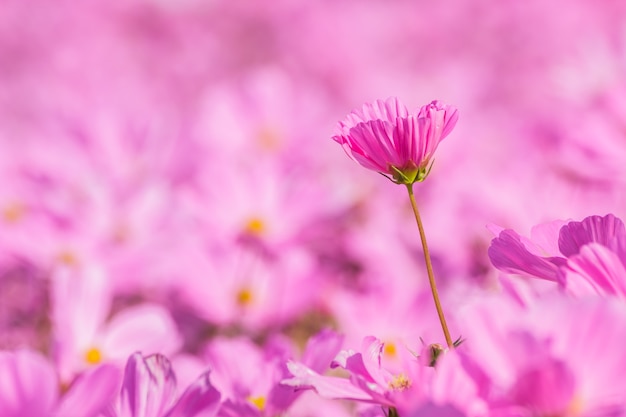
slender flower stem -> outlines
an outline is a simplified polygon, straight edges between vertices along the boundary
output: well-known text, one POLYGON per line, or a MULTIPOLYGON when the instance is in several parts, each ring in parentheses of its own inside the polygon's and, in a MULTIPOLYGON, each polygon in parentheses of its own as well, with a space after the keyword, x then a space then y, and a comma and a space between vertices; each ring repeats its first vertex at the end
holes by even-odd
POLYGON ((407 184, 408 193, 419 231, 429 280, 430 286, 438 316, 441 324, 448 347, 453 348, 454 346, 446 322, 439 298, 434 277, 431 260, 424 230, 413 191, 413 184, 407 184))

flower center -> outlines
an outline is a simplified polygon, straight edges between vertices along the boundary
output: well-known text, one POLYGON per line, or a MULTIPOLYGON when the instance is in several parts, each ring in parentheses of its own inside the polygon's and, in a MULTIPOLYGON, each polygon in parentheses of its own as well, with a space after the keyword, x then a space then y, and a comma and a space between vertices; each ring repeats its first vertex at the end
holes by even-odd
POLYGON ((7 223, 16 223, 24 217, 26 210, 24 206, 18 203, 10 204, 2 210, 2 216, 7 223))
POLYGON ((78 264, 78 259, 71 251, 67 250, 66 250, 59 252, 56 258, 58 262, 67 266, 74 266, 78 264))
POLYGON ((397 354, 397 349, 394 343, 389 342, 384 344, 383 352, 387 357, 394 358, 397 354))
POLYGON ((389 383, 389 388, 395 391, 402 391, 410 387, 412 383, 411 384, 411 380, 404 374, 400 374, 395 376, 394 377, 389 383))
POLYGON ((119 245, 123 244, 129 240, 130 236, 130 231, 128 227, 123 224, 118 224, 113 230, 112 236, 112 240, 115 244, 119 244, 119 245))
POLYGON ((276 150, 280 148, 281 142, 281 136, 277 130, 269 126, 264 126, 259 129, 258 134, 258 142, 260 146, 264 149, 268 151, 276 150))
POLYGON ((100 363, 102 360, 102 354, 100 350, 98 348, 92 347, 85 354, 85 359, 87 363, 94 365, 100 363))
POLYGON ((253 300, 253 295, 252 291, 248 288, 243 288, 238 291, 238 292, 236 296, 236 300, 238 305, 242 306, 246 306, 251 304, 253 300))
POLYGON ((258 410, 262 411, 265 409, 266 403, 266 399, 264 396, 260 396, 254 397, 250 396, 252 397, 248 397, 248 401, 258 408, 258 410))
POLYGON ((578 395, 574 395, 573 399, 572 400, 569 404, 566 411, 566 415, 570 416, 574 416, 581 415, 584 409, 584 406, 582 398, 578 395))
POLYGON ((261 219, 257 217, 252 217, 247 223, 245 227, 245 232, 251 235, 258 236, 262 234, 266 230, 266 226, 262 219, 261 219))

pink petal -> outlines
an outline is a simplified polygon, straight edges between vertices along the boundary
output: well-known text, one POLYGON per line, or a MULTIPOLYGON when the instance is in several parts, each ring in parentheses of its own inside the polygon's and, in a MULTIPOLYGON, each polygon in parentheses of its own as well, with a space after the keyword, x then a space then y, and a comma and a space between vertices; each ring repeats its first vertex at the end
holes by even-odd
POLYGON ((517 377, 517 380, 511 394, 516 403, 537 411, 541 415, 558 415, 566 410, 568 406, 572 401, 575 393, 576 383, 574 376, 569 368, 564 362, 552 359, 548 361, 543 361, 532 368, 527 370, 517 377))
POLYGON ((220 406, 220 400, 221 396, 219 392, 211 385, 208 371, 188 387, 172 409, 167 413, 166 417, 192 417, 200 414, 204 417, 211 417, 217 414, 220 406))
POLYGON ((532 254, 521 241, 521 237, 512 230, 508 229, 501 232, 498 237, 493 239, 488 250, 488 255, 493 265, 503 272, 528 275, 552 281, 557 281, 558 270, 559 266, 565 263, 564 259, 555 257, 545 258, 532 254))
POLYGON ((596 243, 591 243, 582 247, 579 254, 569 259, 566 267, 562 270, 563 282, 566 291, 577 296, 581 296, 589 294, 612 295, 618 296, 622 298, 626 298, 626 269, 620 258, 616 254, 606 247, 596 243))
POLYGON ((571 222, 562 227, 558 240, 560 251, 567 257, 573 256, 579 252, 582 246, 592 242, 595 242, 605 246, 609 246, 617 236, 622 236, 626 235, 626 229, 622 221, 613 215, 609 214, 603 217, 599 216, 591 216, 586 218, 580 222, 571 222))
POLYGON ((34 417, 50 415, 57 398, 57 381, 55 372, 52 365, 48 363, 44 357, 37 353, 26 350, 20 350, 13 352, 0 352, 0 417, 34 417))
POLYGON ((71 417, 76 416, 76 410, 80 410, 80 417, 86 417, 97 416, 113 400, 119 389, 121 383, 122 375, 121 370, 115 366, 106 364, 90 370, 83 374, 72 384, 70 389, 63 397, 55 413, 55 417, 71 417))
POLYGON ((129 358, 126 366, 121 394, 120 414, 124 417, 161 417, 174 402, 175 398, 176 381, 169 360, 162 355, 152 355, 145 358, 140 353, 135 353, 129 358))
POLYGON ((290 361, 287 366, 293 377, 282 381, 281 384, 291 386, 297 389, 313 389, 322 397, 330 399, 345 399, 361 401, 372 401, 371 396, 353 385, 348 379, 324 376, 320 375, 302 364, 290 361))
POLYGON ((311 369, 320 373, 327 369, 340 350, 343 343, 344 337, 331 330, 327 329, 322 331, 308 340, 307 344, 303 353, 301 361, 311 369))
POLYGON ((340 352, 331 364, 331 368, 340 367, 344 368, 352 374, 363 378, 369 382, 375 382, 364 363, 362 353, 357 353, 351 350, 340 352))
POLYGON ((167 310, 160 306, 149 304, 127 308, 115 316, 108 325, 102 339, 102 349, 104 355, 114 359, 124 358, 136 351, 140 351, 149 354, 155 353, 170 354, 175 352, 179 347, 181 342, 176 325, 167 310))

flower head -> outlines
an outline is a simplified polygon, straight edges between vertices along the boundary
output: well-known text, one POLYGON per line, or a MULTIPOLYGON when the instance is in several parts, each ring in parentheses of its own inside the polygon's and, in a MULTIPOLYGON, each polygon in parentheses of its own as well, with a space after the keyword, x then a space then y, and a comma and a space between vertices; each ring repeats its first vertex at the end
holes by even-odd
POLYGON ((386 407, 408 406, 422 400, 425 394, 424 384, 431 376, 433 369, 424 366, 417 356, 407 348, 393 347, 393 353, 388 349, 389 345, 372 336, 368 336, 363 341, 360 352, 349 350, 342 350, 331 363, 331 368, 342 368, 350 374, 350 379, 339 377, 322 375, 304 364, 290 361, 287 366, 293 377, 282 381, 284 385, 292 386, 298 389, 312 389, 323 397, 333 399, 345 399, 380 405, 386 407))
POLYGON ((427 104, 414 114, 410 114, 407 108, 393 96, 385 101, 377 100, 373 103, 366 103, 361 110, 355 110, 348 115, 344 121, 339 122, 336 133, 332 138, 341 145, 349 156, 366 168, 377 171, 389 177, 393 181, 400 184, 411 184, 425 179, 430 170, 432 157, 438 145, 453 129, 458 119, 458 112, 456 108, 436 101, 427 104))
POLYGON ((175 375, 170 362, 166 357, 160 354, 154 354, 145 356, 137 352, 129 357, 126 364, 122 385, 119 395, 110 406, 104 416, 109 417, 212 417, 216 415, 220 406, 221 395, 210 381, 210 371, 206 371, 201 375, 180 395, 176 394, 177 383, 175 375))
POLYGON ((610 295, 626 298, 626 228, 622 220, 611 214, 604 216, 590 216, 580 221, 572 221, 568 222, 556 221, 536 226, 533 231, 530 239, 521 236, 511 229, 502 230, 497 237, 493 239, 488 253, 493 266, 506 273, 523 275, 557 282, 566 293, 576 296, 583 296, 591 294, 610 295))

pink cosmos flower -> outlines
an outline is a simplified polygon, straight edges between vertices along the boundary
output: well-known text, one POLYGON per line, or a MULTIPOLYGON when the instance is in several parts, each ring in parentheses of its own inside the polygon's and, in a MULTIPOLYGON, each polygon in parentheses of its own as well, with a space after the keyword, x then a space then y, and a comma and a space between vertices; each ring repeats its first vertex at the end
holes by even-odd
POLYGON ((488 404, 491 416, 597 416, 622 415, 626 409, 623 392, 626 386, 626 361, 621 347, 626 339, 626 306, 618 300, 601 298, 571 299, 558 293, 537 302, 527 310, 518 307, 505 298, 483 302, 465 310, 463 315, 466 340, 459 354, 462 359, 461 364, 479 387, 479 394, 488 404))
POLYGON ((283 384, 293 386, 302 389, 313 389, 322 397, 334 399, 347 399, 367 403, 377 404, 386 407, 407 407, 423 399, 424 395, 424 382, 430 379, 433 369, 428 367, 412 352, 404 346, 396 348, 392 343, 388 345, 373 336, 368 336, 363 340, 361 351, 345 350, 339 353, 333 362, 331 367, 341 367, 350 373, 350 379, 321 375, 318 371, 314 370, 302 363, 288 362, 288 368, 294 378, 283 380, 283 384))
POLYGON ((495 267, 507 273, 520 274, 557 282, 564 291, 572 295, 579 296, 587 294, 616 295, 626 299, 626 229, 622 221, 610 213, 605 216, 590 216, 579 222, 573 221, 566 224, 557 221, 535 228, 531 239, 523 238, 512 230, 503 230, 492 242, 488 255, 495 267))
POLYGON ((178 350, 182 342, 176 326, 167 309, 157 304, 145 303, 125 308, 108 319, 111 310, 112 292, 104 270, 99 265, 91 264, 80 268, 71 267, 59 268, 52 277, 52 301, 53 353, 61 380, 67 383, 76 374, 90 367, 104 363, 123 363, 130 354, 139 350, 152 353, 170 354, 178 350))
POLYGON ((212 370, 212 381, 223 396, 223 402, 219 415, 226 417, 246 417, 273 416, 281 413, 292 398, 292 393, 281 390, 279 384, 284 375, 281 365, 284 361, 283 356, 267 350, 262 350, 247 338, 240 337, 231 339, 219 338, 212 340, 205 353, 205 357, 212 370))
POLYGON ((497 233, 497 237, 492 240, 488 253, 491 263, 498 269, 509 274, 521 274, 556 282, 559 267, 565 262, 557 244, 560 228, 566 223, 558 220, 548 223, 537 225, 532 229, 530 238, 523 237, 511 229, 504 229, 497 232, 495 225, 490 228, 497 233))
POLYGON ((457 350, 449 350, 442 353, 437 359, 436 370, 429 384, 427 395, 420 401, 398 410, 400 416, 417 417, 435 416, 442 417, 458 417, 483 416, 487 415, 487 405, 480 395, 480 378, 474 373, 463 368, 462 358, 457 350))
POLYGON ((590 294, 607 295, 613 295, 626 300, 626 249, 624 245, 626 236, 623 237, 619 246, 615 248, 609 248, 597 243, 590 243, 582 247, 579 253, 569 258, 567 264, 559 270, 559 279, 564 289, 568 294, 576 296, 585 296, 590 294))
POLYGON ((278 258, 270 259, 238 245, 232 245, 216 251, 194 253, 198 250, 190 247, 188 273, 179 281, 179 288, 187 304, 194 308, 200 316, 212 323, 224 326, 237 325, 252 333, 291 322, 315 305, 319 292, 316 281, 312 280, 314 263, 310 254, 296 247, 283 250, 278 258), (205 273, 199 274, 199 269, 205 273))
POLYGON ((144 357, 139 353, 134 353, 127 361, 120 395, 103 415, 107 417, 192 417, 196 416, 211 417, 216 415, 220 405, 220 394, 212 385, 209 379, 209 372, 204 373, 179 396, 176 392, 176 378, 169 361, 165 356, 157 354, 144 357))
POLYGON ((238 241, 260 245, 267 250, 280 253, 285 247, 302 245, 305 240, 311 223, 320 217, 328 205, 322 204, 325 194, 309 181, 309 173, 304 173, 291 169, 282 169, 278 163, 257 161, 254 165, 247 164, 225 152, 213 152, 207 159, 211 161, 200 173, 194 186, 182 189, 181 194, 189 212, 190 220, 198 224, 193 232, 199 232, 214 242, 228 242, 238 241), (245 172, 245 175, 233 175, 232 172, 245 172))
POLYGON ((67 416, 86 417, 94 417, 98 415, 112 398, 118 385, 121 374, 115 366, 105 364, 86 372, 74 381, 69 390, 60 399, 57 375, 53 367, 41 354, 25 349, 12 352, 6 351, 0 351, 0 414, 4 417, 37 417, 48 416, 63 417, 67 416))
POLYGON ((407 108, 394 96, 385 101, 377 100, 373 103, 366 103, 361 111, 355 110, 347 116, 344 121, 339 122, 333 139, 341 145, 349 156, 361 165, 390 177, 395 183, 410 184, 425 179, 430 169, 432 157, 438 145, 453 129, 458 119, 458 111, 454 107, 435 101, 422 107, 416 114, 410 114, 407 108))
MULTIPOLYGON (((292 387, 280 384, 282 380, 290 376, 286 363, 287 359, 294 356, 294 346, 290 341, 279 336, 270 338, 262 348, 252 342, 249 338, 239 337, 230 339, 219 337, 211 341, 205 352, 205 357, 212 370, 212 381, 223 396, 220 417, 252 417, 286 415, 292 415, 291 406, 298 403, 303 391, 295 392, 292 387)), ((325 330, 310 338, 300 358, 303 365, 320 372, 327 369, 332 359, 338 353, 344 338, 330 330, 325 330)))

